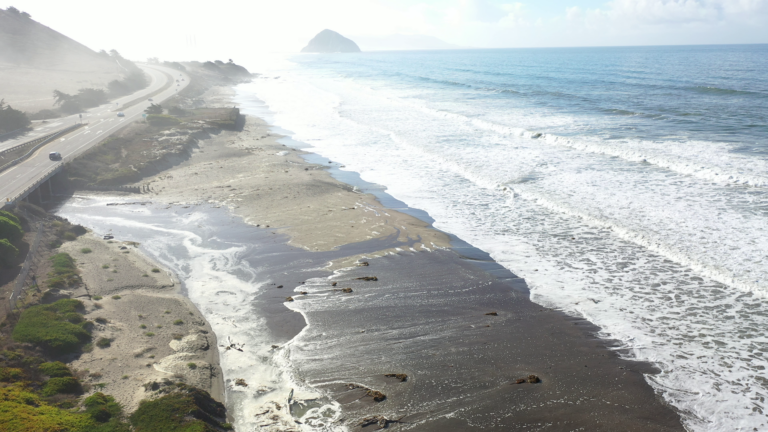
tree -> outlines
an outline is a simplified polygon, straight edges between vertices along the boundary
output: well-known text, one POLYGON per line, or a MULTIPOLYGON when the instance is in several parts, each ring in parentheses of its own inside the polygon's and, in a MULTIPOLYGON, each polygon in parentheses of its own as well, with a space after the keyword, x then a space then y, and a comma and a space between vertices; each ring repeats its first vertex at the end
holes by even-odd
POLYGON ((7 11, 15 14, 19 14, 21 12, 18 9, 12 6, 10 6, 5 10, 7 11))
POLYGON ((147 63, 152 64, 159 64, 160 62, 158 58, 159 57, 151 57, 147 59, 147 63))
POLYGON ((74 97, 67 100, 61 105, 61 111, 67 114, 73 114, 78 113, 83 111, 83 108, 78 98, 74 97))
POLYGON ((122 58, 122 57, 117 50, 113 49, 112 48, 109 52, 110 56, 118 58, 122 58))
POLYGON ((78 90, 78 95, 76 96, 80 105, 87 108, 97 106, 107 102, 108 100, 106 92, 102 89, 88 88, 83 88, 78 90))
POLYGON ((150 114, 161 114, 163 113, 163 109, 161 105, 152 103, 146 110, 145 108, 145 113, 150 114))
POLYGON ((109 57, 109 53, 106 53, 108 52, 102 49, 98 53, 99 55, 105 57, 109 57))
POLYGON ((55 100, 54 102, 54 106, 62 104, 68 100, 72 99, 72 95, 67 94, 58 90, 54 90, 53 92, 53 96, 55 100))
POLYGON ((25 12, 21 12, 21 16, 28 19, 32 17, 31 16, 29 13, 25 12))
POLYGON ((5 104, 4 100, 0 98, 0 131, 8 132, 27 127, 31 122, 25 113, 19 110, 14 109, 9 105, 5 104))

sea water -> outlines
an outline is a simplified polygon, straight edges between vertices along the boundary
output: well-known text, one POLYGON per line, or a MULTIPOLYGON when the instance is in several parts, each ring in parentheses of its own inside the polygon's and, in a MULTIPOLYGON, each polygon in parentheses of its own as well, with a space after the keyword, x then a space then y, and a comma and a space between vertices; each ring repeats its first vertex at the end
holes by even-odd
POLYGON ((765 397, 768 392, 768 185, 768 51, 767 45, 380 52, 353 54, 293 55, 248 64, 261 75, 238 89, 237 101, 244 113, 259 114, 316 153, 361 174, 363 180, 385 186, 388 193, 412 207, 424 210, 435 220, 434 225, 490 253, 502 265, 528 281, 533 301, 585 317, 601 327, 604 337, 620 340, 631 357, 656 363, 663 372, 646 378, 667 402, 679 409, 687 426, 694 431, 763 430, 768 426, 765 397))

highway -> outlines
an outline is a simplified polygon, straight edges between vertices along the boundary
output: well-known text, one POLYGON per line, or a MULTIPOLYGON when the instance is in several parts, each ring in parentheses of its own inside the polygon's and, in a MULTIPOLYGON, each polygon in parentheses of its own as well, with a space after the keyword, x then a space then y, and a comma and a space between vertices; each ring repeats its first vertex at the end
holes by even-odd
MULTIPOLYGON (((169 88, 152 97, 155 103, 160 103, 172 96, 189 84, 190 80, 188 75, 177 70, 153 65, 139 65, 152 79, 150 86, 138 92, 84 112, 82 121, 88 124, 40 148, 30 158, 0 174, 0 206, 8 200, 14 201, 29 187, 45 176, 52 170, 73 159, 98 143, 108 136, 131 122, 142 118, 143 111, 152 103, 147 100, 151 94, 165 86, 169 79, 173 80, 169 88), (60 152, 64 158, 60 161, 50 161, 48 154, 54 151, 60 152), (123 105, 130 103, 140 98, 144 99, 140 102, 122 110, 123 105), (126 117, 117 117, 117 111, 122 111, 126 117), (178 79, 179 83, 174 82, 178 79)), ((57 119, 46 125, 34 130, 36 136, 26 135, 20 142, 16 140, 15 145, 72 125, 80 121, 79 116, 76 115, 61 119, 57 119)), ((7 147, 5 142, 0 145, 0 150, 7 147)))

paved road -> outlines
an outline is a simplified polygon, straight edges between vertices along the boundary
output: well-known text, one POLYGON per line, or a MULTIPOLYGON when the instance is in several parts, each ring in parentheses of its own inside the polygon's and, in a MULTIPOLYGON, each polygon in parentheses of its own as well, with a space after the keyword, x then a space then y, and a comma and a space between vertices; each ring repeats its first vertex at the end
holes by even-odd
MULTIPOLYGON (((151 81, 148 87, 130 95, 117 99, 110 103, 93 108, 88 110, 83 113, 83 119, 87 122, 89 118, 109 110, 119 109, 119 107, 134 100, 138 97, 151 94, 164 86, 167 81, 166 75, 161 70, 169 71, 169 73, 175 72, 175 77, 179 79, 178 72, 167 68, 151 67, 143 65, 139 65, 150 77, 151 81)), ((70 116, 46 121, 45 123, 41 121, 34 121, 31 126, 32 130, 22 135, 0 142, 0 151, 4 150, 34 139, 38 137, 52 133, 79 122, 80 120, 78 113, 70 116)))
MULTIPOLYGON (((125 117, 117 117, 115 110, 117 106, 114 102, 90 110, 83 114, 83 120, 87 125, 39 149, 32 157, 0 174, 0 200, 4 203, 9 197, 12 201, 29 186, 33 184, 52 169, 72 159, 98 143, 106 137, 131 122, 142 118, 143 111, 151 104, 145 100, 124 110, 125 117), (52 151, 59 151, 63 157, 63 161, 50 161, 48 155, 52 151)), ((152 84, 148 88, 116 101, 121 105, 148 95, 164 86, 170 77, 174 80, 171 87, 152 97, 155 103, 159 103, 175 94, 186 86, 190 80, 188 75, 173 69, 152 65, 140 65, 152 78, 152 84), (175 79, 184 80, 176 83, 175 79)), ((62 120, 57 128, 67 127, 79 121, 76 115, 62 120)), ((46 133, 54 132, 49 129, 46 133)), ((24 141, 32 138, 27 137, 24 141)))

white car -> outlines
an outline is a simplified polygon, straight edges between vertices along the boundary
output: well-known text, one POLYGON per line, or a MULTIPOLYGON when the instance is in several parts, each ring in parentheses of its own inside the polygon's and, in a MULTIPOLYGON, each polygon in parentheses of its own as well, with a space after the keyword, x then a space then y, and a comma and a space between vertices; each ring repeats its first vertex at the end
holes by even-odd
POLYGON ((117 117, 125 117, 125 114, 122 112, 118 112, 117 115, 117 117))

